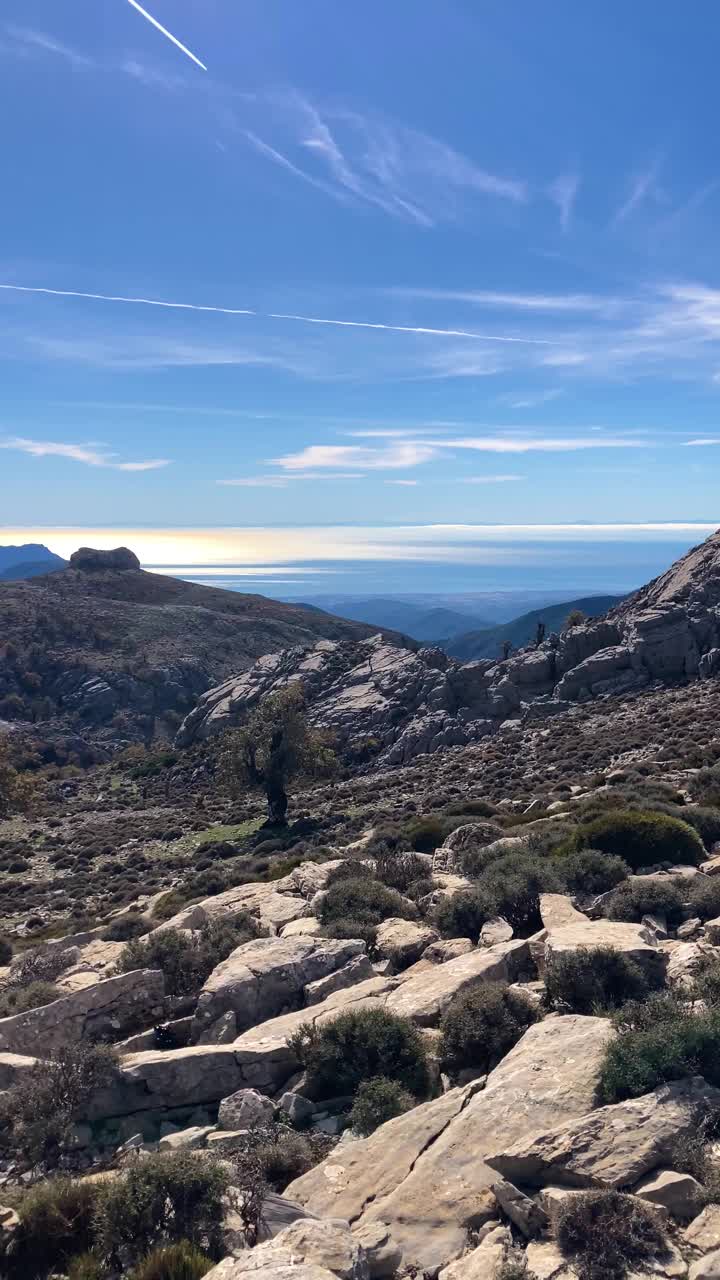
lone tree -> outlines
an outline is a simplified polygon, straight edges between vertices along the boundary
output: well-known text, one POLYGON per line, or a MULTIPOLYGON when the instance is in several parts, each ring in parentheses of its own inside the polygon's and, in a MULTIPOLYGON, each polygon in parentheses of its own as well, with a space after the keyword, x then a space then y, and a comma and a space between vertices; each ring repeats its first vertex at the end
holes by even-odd
POLYGON ((243 727, 228 734, 221 762, 221 769, 231 791, 236 792, 248 786, 260 788, 265 791, 268 807, 268 824, 285 826, 288 804, 287 786, 291 779, 301 774, 309 776, 332 772, 335 764, 335 755, 325 736, 308 726, 303 689, 298 682, 262 699, 243 727))
POLYGON ((21 775, 11 764, 9 751, 7 745, 0 740, 0 818, 4 818, 17 811, 22 811, 28 807, 31 790, 31 784, 29 779, 21 775))

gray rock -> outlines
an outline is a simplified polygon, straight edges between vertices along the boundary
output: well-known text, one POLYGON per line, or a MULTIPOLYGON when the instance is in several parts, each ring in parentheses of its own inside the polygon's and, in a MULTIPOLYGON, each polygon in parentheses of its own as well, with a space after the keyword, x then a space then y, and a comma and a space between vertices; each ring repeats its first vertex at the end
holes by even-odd
POLYGON ((159 1151, 166 1151, 192 1150, 204 1146, 207 1138, 213 1131, 213 1126, 192 1126, 175 1132, 166 1134, 160 1138, 158 1145, 159 1151))
POLYGON ((501 943, 509 941, 513 936, 514 931, 511 925, 502 917, 495 917, 485 923, 482 927, 480 934, 479 942, 481 946, 488 947, 501 943))
POLYGON ((321 1002, 334 992, 354 986, 375 976, 375 971, 367 955, 363 953, 352 957, 346 964, 329 974, 307 984, 304 992, 306 1005, 314 1005, 321 1002))
POLYGON ((439 936, 436 930, 425 924, 419 924, 409 920, 397 918, 391 918, 382 922, 377 928, 376 949, 381 957, 390 960, 395 971, 403 970, 417 961, 431 944, 438 941, 439 936))
POLYGON ((278 1104, 280 1109, 286 1113, 294 1125, 303 1126, 310 1122, 315 1111, 315 1104, 300 1094, 289 1092, 285 1092, 280 1099, 278 1104))
POLYGON ((505 1258, 512 1242, 510 1233, 506 1227, 498 1226, 483 1239, 479 1246, 440 1271, 438 1280, 496 1280, 500 1275, 505 1258))
POLYGON ((706 1207, 689 1225, 684 1233, 684 1239, 691 1247, 705 1253, 720 1249, 720 1205, 712 1204, 706 1207))
POLYGON ((720 1250, 705 1256, 691 1265, 689 1273, 689 1280, 720 1280, 720 1250))
POLYGON ((136 970, 94 983, 90 986, 62 997, 54 1002, 0 1020, 0 1051, 21 1055, 48 1054, 57 1049, 92 1039, 120 1039, 123 1032, 134 1024, 146 1025, 162 1019, 165 976, 158 970, 136 970))
POLYGON ((221 1101, 218 1113, 218 1126, 223 1129, 249 1129, 265 1125, 271 1122, 275 1111, 275 1103, 254 1089, 246 1088, 238 1090, 221 1101))
POLYGON ((395 1275, 402 1259, 401 1251, 394 1241, 387 1227, 379 1222, 365 1223, 353 1230, 353 1235, 365 1254, 370 1280, 384 1280, 395 1275))
POLYGON ((633 1187, 633 1194, 650 1203, 664 1207, 675 1218, 688 1220, 695 1217, 702 1206, 703 1190, 699 1183, 690 1174, 676 1171, 668 1168, 657 1168, 633 1187))
POLYGON ((440 965, 431 966, 416 974, 407 975, 387 998, 386 1007, 392 1012, 409 1018, 421 1026, 436 1026, 454 997, 486 982, 511 982, 528 962, 529 953, 526 941, 521 939, 476 950, 440 965))
POLYGON ((492 1184, 492 1190, 500 1207, 509 1219, 527 1239, 532 1239, 541 1233, 548 1225, 548 1218, 541 1206, 527 1196, 511 1183, 503 1178, 492 1184))

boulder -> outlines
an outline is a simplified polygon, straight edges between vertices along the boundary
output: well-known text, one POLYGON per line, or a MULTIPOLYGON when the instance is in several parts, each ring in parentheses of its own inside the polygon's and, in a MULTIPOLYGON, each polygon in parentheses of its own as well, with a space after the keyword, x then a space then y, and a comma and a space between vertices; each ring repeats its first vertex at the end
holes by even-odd
POLYGON ((369 1280, 387 1280, 395 1274, 402 1260, 402 1252, 393 1240, 388 1228, 380 1222, 368 1222, 353 1230, 353 1235, 364 1251, 369 1271, 369 1280))
POLYGON ((69 563, 71 569, 77 569, 89 572, 100 571, 136 571, 141 569, 140 561, 135 553, 125 547, 121 547, 110 550, 103 550, 87 547, 83 547, 71 554, 69 563))
POLYGON ((666 1208, 672 1217, 680 1219, 692 1219, 700 1210, 703 1198, 703 1189, 693 1176, 687 1173, 679 1172, 669 1168, 659 1168, 638 1182, 633 1188, 633 1194, 650 1203, 666 1208))
POLYGON ((712 958, 713 954, 712 948, 702 941, 692 942, 684 942, 670 943, 666 951, 667 959, 666 979, 669 986, 680 988, 691 986, 706 960, 712 958))
POLYGON ((448 835, 441 847, 437 848, 433 856, 432 871, 457 872, 462 870, 462 860, 465 853, 477 851, 502 839, 504 830, 495 823, 488 821, 480 821, 466 824, 458 827, 448 835))
POLYGON ((146 1025, 162 1020, 165 976, 158 970, 136 970, 98 981, 84 989, 68 994, 53 1002, 0 1020, 0 1051, 23 1055, 41 1054, 49 1055, 55 1050, 87 1040, 100 1039, 120 1039, 123 1032, 137 1025, 146 1025))
POLYGON ((540 913, 543 927, 550 931, 569 925, 588 926, 588 917, 576 909, 570 898, 565 895, 556 893, 542 893, 540 897, 540 913))
POLYGON ((694 1132, 705 1114, 720 1103, 720 1093, 698 1077, 661 1086, 646 1095, 603 1107, 548 1130, 527 1133, 519 1140, 487 1154, 487 1162, 507 1179, 526 1185, 558 1184, 573 1187, 600 1187, 618 1189, 630 1187, 647 1174, 666 1163, 678 1141, 694 1132))
POLYGON ((242 1252, 238 1256, 225 1259, 207 1274, 206 1280, 237 1280, 250 1274, 258 1280, 370 1280, 368 1264, 362 1247, 351 1233, 347 1223, 335 1221, 324 1221, 309 1217, 299 1217, 274 1238, 242 1252))
POLYGON ((37 1064, 40 1059, 27 1055, 22 1055, 0 1051, 0 1092, 8 1089, 21 1080, 24 1075, 31 1071, 37 1064))
POLYGON ((391 918, 384 921, 378 926, 375 946, 379 956, 389 960, 396 971, 403 970, 418 960, 429 945, 437 941, 439 936, 436 930, 427 925, 400 918, 391 918))
POLYGON ((257 939, 240 945, 212 973, 205 983, 198 999, 191 1038, 196 1041, 207 1026, 229 1009, 235 1014, 238 1032, 242 1032, 260 1021, 302 1006, 307 985, 340 969, 352 958, 364 953, 364 943, 358 940, 344 940, 274 937, 257 939))
POLYGON ((441 939, 429 945, 423 953, 422 959, 435 964, 441 964, 476 950, 470 938, 458 938, 456 939, 441 939))
POLYGON ((540 1234, 548 1225, 547 1215, 540 1206, 507 1180, 501 1179, 492 1184, 492 1191, 502 1211, 527 1239, 531 1239, 540 1234))
POLYGON ((502 917, 495 917, 484 924, 480 932, 479 945, 486 947, 493 946, 510 940, 513 936, 514 931, 511 925, 502 917))
POLYGON ((692 1264, 689 1271, 689 1280, 720 1280, 720 1249, 706 1256, 692 1264))
POLYGON ((649 930, 641 925, 603 920, 592 922, 583 917, 582 922, 563 925, 550 931, 545 943, 545 967, 549 965, 554 957, 573 953, 581 949, 610 947, 634 962, 654 981, 659 981, 664 973, 666 955, 654 945, 653 936, 649 930))
POLYGON ((311 915, 310 905, 297 891, 296 886, 286 880, 267 883, 250 883, 234 887, 184 908, 174 916, 158 925, 153 933, 170 929, 197 929, 206 923, 221 919, 231 919, 247 913, 255 919, 261 932, 271 935, 280 932, 288 923, 311 915))
POLYGON ((121 1059, 118 1083, 111 1089, 94 1095, 90 1110, 93 1118, 117 1116, 139 1112, 218 1103, 221 1099, 254 1082, 251 1073, 246 1074, 242 1053, 237 1053, 234 1045, 196 1045, 169 1051, 153 1050, 130 1054, 121 1059))
POLYGON ((218 1113, 218 1126, 222 1129, 229 1130, 250 1129, 269 1124, 272 1120, 276 1108, 271 1100, 254 1089, 245 1088, 237 1091, 221 1101, 218 1113))
POLYGON ((552 1016, 532 1026, 488 1078, 484 1088, 472 1084, 452 1090, 379 1127, 369 1138, 336 1148, 321 1164, 291 1184, 286 1193, 316 1213, 346 1218, 355 1227, 376 1221, 384 1223, 403 1252, 403 1264, 429 1269, 441 1267, 458 1257, 469 1243, 469 1233, 496 1216, 496 1203, 490 1187, 498 1178, 484 1158, 499 1145, 586 1114, 592 1108, 605 1049, 614 1032, 607 1019, 574 1015, 552 1016))
POLYGON ((342 967, 327 975, 307 984, 304 992, 306 1005, 314 1005, 324 1000, 334 992, 354 986, 375 976, 375 972, 367 955, 363 953, 354 956, 342 967))
POLYGON ((553 1240, 532 1241, 528 1244, 525 1254, 526 1275, 528 1280, 577 1280, 577 1273, 564 1256, 554 1239, 553 1240))
POLYGON ((497 1280, 501 1273, 506 1255, 512 1243, 510 1232, 506 1227, 498 1226, 485 1236, 479 1246, 440 1271, 438 1280, 497 1280))
POLYGON ((529 953, 526 940, 514 940, 491 947, 478 949, 442 964, 430 967, 422 972, 405 978, 387 998, 387 1007, 390 1011, 409 1018, 421 1026, 437 1025, 454 997, 483 983, 495 981, 512 982, 529 962, 529 953))
POLYGON ((692 1248, 704 1253, 720 1249, 720 1205, 712 1204, 706 1207, 689 1225, 684 1233, 684 1239, 692 1248))

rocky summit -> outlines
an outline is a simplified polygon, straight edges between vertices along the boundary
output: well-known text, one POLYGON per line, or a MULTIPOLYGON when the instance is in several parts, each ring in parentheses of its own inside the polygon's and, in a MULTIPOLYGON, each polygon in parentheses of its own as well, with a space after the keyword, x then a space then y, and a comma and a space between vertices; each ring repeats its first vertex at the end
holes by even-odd
POLYGON ((15 636, 44 609, 45 642, 31 670, 50 673, 63 661, 67 691, 49 716, 88 732, 71 702, 73 678, 118 688, 123 623, 131 621, 148 664, 205 643, 205 677, 171 747, 166 734, 101 736, 102 757, 64 761, 43 751, 39 725, 9 717, 0 741, 0 1276, 27 1280, 419 1280, 710 1280, 720 1274, 720 689, 720 542, 717 535, 601 619, 581 624, 501 662, 458 663, 439 649, 416 648, 318 613, 192 587, 84 552, 50 578, 12 584, 7 602, 15 636), (104 642, 73 651, 70 618, 104 620, 104 642), (288 793, 288 819, 267 818, 278 776, 288 793), (217 632, 244 636, 244 662, 212 641, 217 632))

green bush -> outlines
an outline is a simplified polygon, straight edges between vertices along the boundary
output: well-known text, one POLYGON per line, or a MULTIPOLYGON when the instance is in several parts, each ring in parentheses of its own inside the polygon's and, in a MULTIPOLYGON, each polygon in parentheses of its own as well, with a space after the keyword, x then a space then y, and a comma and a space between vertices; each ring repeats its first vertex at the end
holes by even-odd
POLYGON ((449 938, 461 937, 470 938, 473 942, 477 942, 482 926, 489 917, 487 900, 476 890, 464 890, 442 898, 435 911, 434 923, 443 936, 449 938))
POLYGON ((8 1017, 21 1013, 52 1003, 67 993, 62 991, 53 983, 38 981, 25 986, 11 986, 0 992, 0 1018, 8 1017))
POLYGON ((336 1096, 354 1095, 362 1082, 380 1076, 385 1076, 398 1082, 416 1097, 426 1097, 430 1086, 428 1066, 425 1051, 420 1033, 410 1021, 382 1009, 363 1009, 339 1014, 337 1018, 319 1025, 305 1023, 290 1040, 290 1044, 308 1074, 310 1087, 317 1096, 324 1098, 336 1096))
POLYGON ((684 919, 684 899, 676 880, 661 880, 649 876, 630 879, 619 885, 614 891, 604 907, 604 913, 608 919, 618 921, 639 922, 646 914, 663 916, 671 930, 675 929, 684 919))
POLYGON ((698 917, 703 921, 714 919, 720 915, 720 877, 697 876, 690 885, 688 896, 688 908, 691 917, 698 917))
POLYGON ((574 848, 591 847, 622 858, 635 870, 665 863, 698 865, 705 857, 705 849, 697 831, 687 823, 661 813, 626 810, 606 814, 579 828, 573 840, 574 848))
POLYGON ((509 853, 490 863, 478 878, 472 890, 463 891, 441 902, 436 913, 436 923, 443 935, 449 937, 469 937, 476 942, 483 924, 492 917, 501 916, 511 924, 516 934, 526 936, 538 930, 542 923, 540 916, 540 893, 560 891, 563 886, 554 860, 536 857, 528 853, 509 853))
POLYGON ((465 1068, 474 1068, 487 1073, 515 1045, 529 1025, 536 1021, 537 1013, 528 1000, 518 993, 499 983, 486 983, 469 992, 455 997, 441 1021, 441 1059, 445 1068, 454 1073, 465 1068))
POLYGON ((405 894, 412 883, 428 875, 428 868, 424 859, 412 851, 398 854, 392 853, 380 854, 377 859, 376 866, 376 878, 388 887, 405 894))
POLYGON ((255 937, 256 930, 249 917, 242 915, 231 920, 225 919, 206 923, 197 932, 191 933, 169 928, 154 934, 146 940, 134 939, 130 941, 119 959, 115 970, 120 973, 140 969, 160 969, 164 975, 167 995, 184 996, 196 994, 215 967, 230 955, 235 948, 255 937))
POLYGON ((93 1217, 100 1193, 99 1185, 66 1177, 60 1177, 24 1192, 17 1206, 20 1223, 15 1233, 0 1233, 0 1259, 2 1274, 12 1280, 35 1280, 56 1271, 64 1271, 71 1258, 91 1249, 93 1241, 93 1217))
POLYGON ((621 857, 607 854, 593 848, 581 848, 568 853, 558 863, 558 872, 562 876, 566 889, 571 893, 579 893, 596 896, 614 888, 627 878, 630 872, 629 866, 621 857))
POLYGON ((212 1257, 222 1253, 223 1200, 230 1177, 220 1164, 207 1160, 198 1160, 189 1152, 151 1155, 133 1164, 122 1176, 107 1186, 96 1219, 97 1242, 103 1254, 115 1265, 127 1258, 137 1261, 154 1248, 183 1240, 206 1250, 212 1257))
POLYGON ((379 1126, 411 1109, 416 1104, 416 1099, 396 1081, 380 1076, 362 1082, 358 1088, 349 1118, 352 1129, 364 1137, 374 1132, 379 1126))
MULTIPOLYGON (((581 948, 574 952, 553 955, 546 967, 545 978, 546 1002, 551 1009, 582 1014, 588 1014, 616 1009, 629 1001, 644 999, 652 988, 647 975, 630 958, 610 947, 581 948)), ((659 971, 656 987, 662 979, 659 971)))
POLYGON ((128 1280, 199 1280, 209 1272, 215 1264, 191 1243, 184 1239, 175 1244, 153 1250, 129 1275, 128 1280))
POLYGON ((344 860, 330 871, 326 883, 326 889, 341 881, 352 880, 375 880, 375 874, 373 868, 366 863, 356 858, 349 858, 344 860))
POLYGON ((683 810, 684 820, 697 830, 707 850, 711 850, 714 844, 720 840, 720 810, 706 806, 688 806, 683 810))
POLYGON ((482 847, 465 849, 459 855, 459 866, 461 873, 472 879, 480 877, 492 864, 505 857, 514 856, 517 852, 517 847, 513 842, 515 837, 505 839, 499 838, 482 847))
POLYGON ((342 919, 333 921, 330 925, 324 926, 324 936, 335 939, 361 939, 365 944, 368 955, 372 957, 375 955, 377 936, 377 927, 355 919, 342 919))
POLYGON ((671 995, 659 994, 644 1002, 628 1004, 615 1018, 619 1034, 606 1048, 598 1091, 603 1101, 614 1102, 648 1093, 662 1083, 700 1074, 715 1087, 720 1086, 720 1008, 712 1007, 702 1012, 693 1012, 671 995))
POLYGON ((298 1133, 286 1125, 275 1125, 253 1136, 251 1151, 263 1182, 275 1192, 282 1193, 290 1183, 310 1170, 325 1158, 331 1148, 331 1139, 326 1135, 314 1132, 298 1133))
POLYGON ((28 1170, 40 1167, 46 1170, 56 1167, 71 1142, 73 1125, 86 1115, 88 1104, 93 1095, 113 1083, 117 1071, 115 1055, 109 1047, 83 1043, 58 1050, 52 1058, 40 1061, 19 1079, 17 1083, 0 1095, 0 1152, 15 1161, 18 1167, 28 1170))
POLYGON ((701 768, 689 781, 689 789, 695 801, 702 806, 711 806, 715 808, 720 808, 720 763, 712 766, 701 768))
POLYGON ((623 1280, 630 1270, 644 1270, 643 1263, 651 1259, 666 1256, 668 1252, 667 1242, 656 1211, 633 1196, 607 1190, 598 1190, 570 1197, 560 1210, 557 1223, 557 1239, 561 1249, 577 1268, 581 1280, 623 1280))
POLYGON ((129 941, 148 933, 153 927, 152 921, 138 912, 128 911, 111 922, 102 933, 105 940, 122 942, 129 941))
POLYGON ((415 907, 409 903, 396 891, 375 880, 363 878, 343 880, 335 883, 328 890, 320 910, 320 918, 323 925, 330 925, 339 920, 351 919, 366 925, 375 926, 390 917, 413 918, 417 915, 415 907))
POLYGON ((6 966, 10 964, 13 954, 13 947, 9 940, 5 937, 0 935, 0 966, 6 966))
POLYGON ((68 1268, 67 1280, 105 1280, 107 1272, 98 1257, 91 1252, 86 1252, 73 1259, 68 1268))

